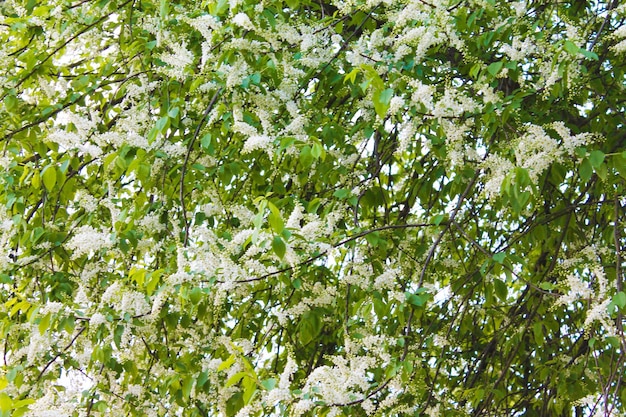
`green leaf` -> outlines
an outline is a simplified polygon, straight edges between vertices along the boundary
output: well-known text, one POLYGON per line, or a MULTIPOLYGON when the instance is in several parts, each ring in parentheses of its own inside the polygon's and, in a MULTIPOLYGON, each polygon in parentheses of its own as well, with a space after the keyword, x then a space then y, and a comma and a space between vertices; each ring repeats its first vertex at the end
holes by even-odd
POLYGON ((270 213, 268 217, 268 221, 273 231, 277 234, 281 234, 284 228, 284 223, 280 212, 276 206, 272 203, 268 201, 268 206, 270 210, 270 213))
POLYGON ((609 344, 615 349, 619 349, 620 347, 620 340, 618 337, 614 336, 609 336, 605 338, 605 341, 609 344))
POLYGON ((228 358, 228 359, 224 361, 219 365, 217 369, 218 371, 222 371, 230 368, 235 362, 236 358, 234 354, 231 354, 228 358))
POLYGON ((614 295, 612 300, 615 304, 617 306, 621 309, 624 309, 626 306, 626 293, 622 291, 620 291, 614 295))
POLYGON ((148 143, 153 143, 156 139, 157 135, 159 134, 159 130, 155 127, 154 127, 148 132, 147 139, 148 143))
POLYGON ((384 84, 380 76, 375 69, 371 65, 365 64, 360 64, 360 68, 368 82, 368 84, 371 84, 376 91, 381 92, 384 88, 384 84))
POLYGON ((286 251, 286 247, 285 243, 281 237, 279 236, 275 236, 272 241, 272 249, 281 260, 284 256, 286 251))
POLYGON ((357 75, 358 75, 359 71, 359 69, 358 68, 354 68, 354 69, 344 76, 344 83, 348 81, 349 81, 353 84, 355 83, 357 75))
POLYGON ((426 293, 419 294, 415 294, 407 291, 405 294, 406 301, 410 304, 420 307, 424 305, 428 300, 430 298, 430 294, 426 293))
POLYGON ((46 315, 42 317, 38 325, 38 329, 41 336, 42 335, 48 330, 50 323, 51 315, 52 314, 48 313, 46 315))
POLYGON ((578 55, 580 51, 580 48, 575 44, 571 41, 567 40, 564 43, 564 47, 565 51, 572 55, 578 55))
POLYGON ((469 74, 472 78, 477 79, 481 69, 482 69, 482 67, 480 63, 475 63, 471 68, 469 74))
POLYGON ((311 155, 316 159, 320 159, 320 158, 323 154, 324 149, 320 143, 314 143, 311 150, 311 155))
POLYGON ((603 181, 606 181, 608 173, 608 169, 606 164, 601 164, 598 168, 594 169, 599 178, 603 181))
POLYGON ((194 379, 190 376, 189 375, 184 378, 182 388, 183 396, 185 399, 189 399, 194 382, 194 379))
POLYGON ((31 184, 33 187, 33 188, 37 190, 41 188, 41 177, 40 173, 36 171, 36 172, 33 173, 33 177, 31 179, 31 184))
POLYGON ((544 289, 542 290, 550 291, 556 288, 556 287, 553 283, 547 282, 543 282, 539 284, 539 288, 544 289))
POLYGON ((168 0, 160 0, 160 7, 159 9, 160 17, 162 21, 166 19, 169 13, 169 4, 168 0))
POLYGON ((577 147, 576 149, 575 147, 574 153, 577 157, 582 158, 586 157, 587 153, 587 149, 584 147, 577 147))
POLYGON ((194 287, 189 293, 189 300, 194 304, 198 304, 198 303, 202 298, 203 293, 201 288, 197 287, 194 287))
POLYGON ((491 257, 498 263, 501 264, 503 263, 505 258, 506 258, 506 254, 505 252, 502 252, 495 254, 491 257))
POLYGON ((196 385, 196 389, 199 389, 203 387, 204 385, 208 380, 209 376, 208 371, 201 371, 197 378, 196 385))
POLYGON ((50 192, 54 187, 56 183, 57 179, 56 169, 54 166, 48 165, 50 166, 45 167, 43 171, 42 172, 42 177, 45 188, 50 192))
POLYGON ((593 172, 593 168, 588 158, 584 158, 581 163, 579 167, 579 174, 582 181, 585 182, 589 181, 591 177, 593 172))
POLYGON ((7 111, 11 112, 17 107, 18 101, 18 100, 15 95, 11 94, 8 94, 4 99, 4 103, 7 111))
POLYGON ((495 77, 500 71, 502 68, 504 64, 502 61, 492 62, 487 68, 487 71, 493 76, 495 77))
POLYGON ((180 110, 178 107, 174 107, 168 111, 168 116, 171 118, 176 118, 179 113, 179 109, 180 110))
POLYGON ((155 124, 157 130, 162 133, 166 130, 169 125, 170 121, 169 117, 165 116, 163 116, 157 121, 156 126, 155 124))
POLYGON ((276 387, 277 381, 275 378, 269 378, 262 381, 261 380, 261 384, 266 390, 270 391, 276 387))
POLYGON ((243 398, 244 404, 248 405, 253 397, 257 390, 257 387, 255 378, 247 377, 243 379, 243 398))
POLYGON ((150 277, 146 286, 146 292, 148 296, 151 296, 154 292, 160 281, 160 277, 162 273, 163 270, 156 270, 149 274, 149 278, 150 277))
POLYGON ((599 168, 602 164, 605 158, 605 154, 601 151, 597 150, 595 150, 590 153, 589 157, 589 161, 592 167, 595 168, 599 168))
POLYGON ((209 13, 213 15, 214 16, 220 16, 225 13, 228 8, 229 5, 228 0, 210 0, 208 1, 209 5, 209 13))
POLYGON ((4 412, 11 411, 13 406, 13 402, 10 396, 4 392, 0 392, 0 411, 4 412))
POLYGON ((544 340, 545 340, 543 332, 543 327, 542 323, 538 322, 535 322, 533 326, 533 332, 535 343, 540 347, 544 345, 544 340))
POLYGON ((496 277, 493 281, 495 294, 500 300, 505 301, 507 300, 508 294, 508 288, 506 284, 501 280, 497 278, 496 277))
POLYGON ((350 195, 350 191, 349 190, 344 188, 342 188, 335 190, 335 192, 333 194, 334 197, 341 199, 345 199, 350 195))
POLYGON ((374 232, 372 233, 368 233, 365 237, 368 243, 375 247, 378 245, 380 238, 380 236, 378 232, 374 232))
POLYGON ((587 49, 580 48, 578 52, 587 58, 596 61, 600 60, 597 54, 591 51, 585 50, 587 49))
POLYGON ((394 91, 390 88, 383 90, 376 90, 373 95, 373 101, 376 113, 381 119, 385 117, 389 108, 391 98, 393 97, 394 91))
POLYGON ((306 168, 310 167, 313 163, 315 158, 313 156, 311 147, 308 145, 306 145, 301 149, 300 154, 300 163, 306 168))
POLYGON ((319 335, 322 329, 323 325, 322 320, 319 313, 313 310, 303 314, 299 326, 300 343, 303 345, 306 345, 319 335))

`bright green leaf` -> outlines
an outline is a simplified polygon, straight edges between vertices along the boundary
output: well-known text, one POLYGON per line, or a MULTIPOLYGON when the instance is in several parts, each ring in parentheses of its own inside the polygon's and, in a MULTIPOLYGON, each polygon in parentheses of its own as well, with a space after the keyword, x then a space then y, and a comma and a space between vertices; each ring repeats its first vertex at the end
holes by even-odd
POLYGON ((42 317, 38 325, 38 328, 40 335, 43 335, 48 329, 50 325, 51 314, 49 313, 48 313, 42 317))
POLYGON ((389 108, 391 98, 393 97, 394 91, 391 89, 387 89, 383 90, 376 90, 373 95, 374 106, 377 114, 380 118, 384 118, 389 108))
POLYGON ((7 394, 3 392, 0 392, 0 411, 5 412, 12 410, 13 402, 10 396, 7 394))
POLYGON ((284 228, 284 223, 280 212, 276 206, 272 203, 268 201, 268 206, 270 210, 270 213, 268 217, 268 221, 273 231, 277 234, 281 234, 284 228))
POLYGON ((56 167, 52 166, 47 166, 42 172, 42 177, 45 188, 50 192, 54 187, 56 183, 57 179, 56 167))

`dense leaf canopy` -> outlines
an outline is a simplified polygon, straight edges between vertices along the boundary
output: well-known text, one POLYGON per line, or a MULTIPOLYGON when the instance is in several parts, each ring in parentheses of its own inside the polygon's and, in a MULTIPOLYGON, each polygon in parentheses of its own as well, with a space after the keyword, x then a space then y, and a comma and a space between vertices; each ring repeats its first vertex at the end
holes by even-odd
POLYGON ((626 6, 618 1, 374 0, 6 0, 0 3, 0 341, 0 416, 467 416, 610 416, 626 411, 624 312, 626 148, 626 6))

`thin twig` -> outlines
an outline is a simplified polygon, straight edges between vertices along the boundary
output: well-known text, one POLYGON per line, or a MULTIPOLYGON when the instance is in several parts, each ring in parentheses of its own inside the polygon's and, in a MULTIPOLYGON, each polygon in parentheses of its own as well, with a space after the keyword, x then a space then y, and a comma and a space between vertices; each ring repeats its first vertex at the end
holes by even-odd
POLYGON ((591 52, 597 43, 604 28, 610 18, 612 9, 617 6, 618 2, 619 1, 610 2, 607 12, 606 16, 601 25, 597 33, 588 50, 591 52))
POLYGON ((186 247, 188 243, 190 222, 187 221, 187 217, 184 196, 184 183, 187 166, 194 144, 206 119, 213 108, 218 97, 222 90, 221 86, 215 93, 199 122, 197 126, 191 141, 190 141, 181 171, 181 176, 179 188, 180 188, 180 198, 182 213, 185 229, 185 233, 183 245, 186 247))
POLYGON ((63 350, 59 352, 51 359, 48 362, 40 372, 37 378, 38 382, 42 377, 45 372, 50 366, 53 363, 66 351, 73 345, 76 340, 87 328, 87 326, 83 326, 71 340, 64 348, 63 350))
MULTIPOLYGON (((420 223, 417 224, 388 225, 360 232, 341 241, 332 245, 332 248, 336 248, 374 232, 393 229, 414 228, 435 226, 434 224, 428 223, 420 223)), ((277 275, 311 263, 327 254, 328 250, 325 250, 317 255, 307 259, 293 266, 286 267, 263 275, 258 277, 234 281, 234 283, 246 283, 260 281, 275 275, 277 275)), ((218 280, 218 284, 224 282, 218 280)))

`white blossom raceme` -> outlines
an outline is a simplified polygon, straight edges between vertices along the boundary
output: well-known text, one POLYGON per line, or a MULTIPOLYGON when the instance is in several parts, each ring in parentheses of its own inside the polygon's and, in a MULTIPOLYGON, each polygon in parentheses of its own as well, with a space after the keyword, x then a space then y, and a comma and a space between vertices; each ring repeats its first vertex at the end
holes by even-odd
POLYGON ((76 258, 104 249, 108 249, 113 245, 113 241, 108 233, 100 232, 90 225, 85 225, 78 228, 75 232, 73 236, 65 246, 73 252, 73 257, 76 258))

